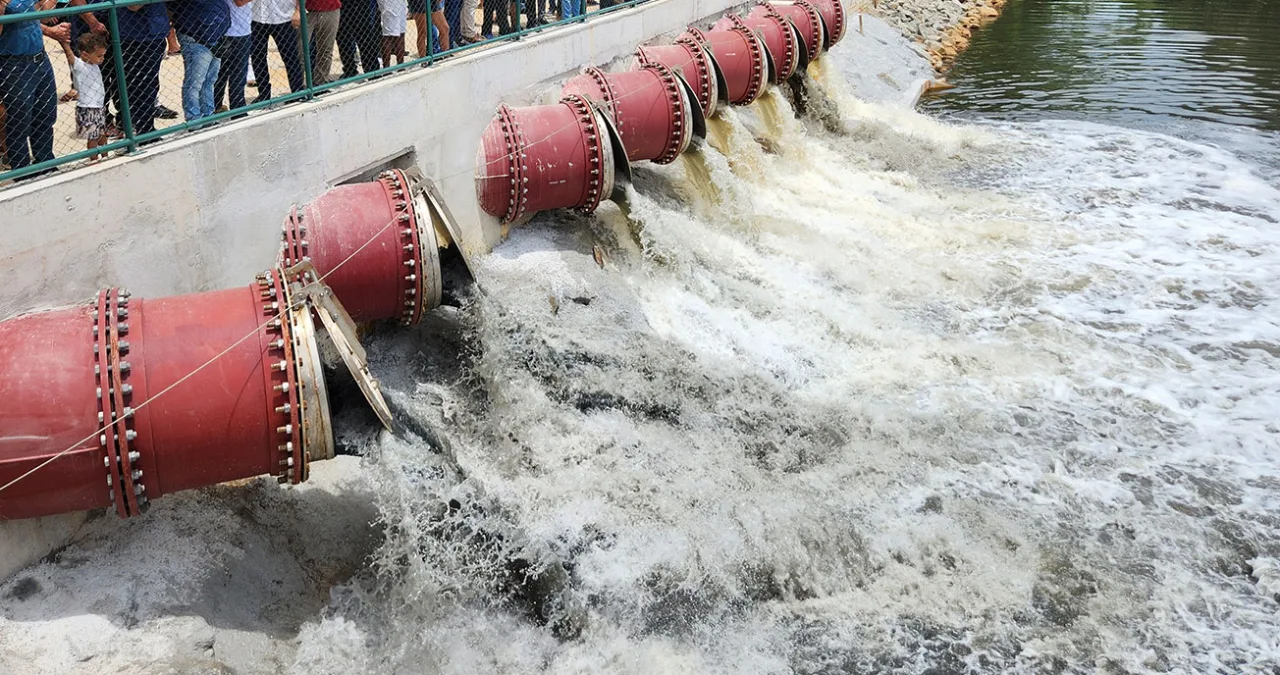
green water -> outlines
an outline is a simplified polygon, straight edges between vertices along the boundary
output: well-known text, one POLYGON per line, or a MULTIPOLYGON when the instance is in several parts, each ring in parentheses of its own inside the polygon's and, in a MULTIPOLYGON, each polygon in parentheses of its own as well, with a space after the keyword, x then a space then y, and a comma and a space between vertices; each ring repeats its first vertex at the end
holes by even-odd
POLYGON ((1180 135, 1203 137, 1207 129, 1221 125, 1242 126, 1268 132, 1280 131, 1280 0, 1012 0, 998 20, 976 33, 970 48, 960 56, 948 78, 958 88, 924 103, 926 109, 943 114, 1022 120, 1053 118, 1084 119, 1106 124, 1161 130, 1180 135))

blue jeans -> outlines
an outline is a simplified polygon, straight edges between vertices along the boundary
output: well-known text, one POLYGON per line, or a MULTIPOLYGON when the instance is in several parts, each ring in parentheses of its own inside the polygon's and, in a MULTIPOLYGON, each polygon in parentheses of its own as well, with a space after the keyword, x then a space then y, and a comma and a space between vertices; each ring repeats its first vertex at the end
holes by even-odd
POLYGON ((580 6, 582 4, 582 0, 560 0, 561 8, 561 18, 566 19, 578 16, 582 13, 580 6))
POLYGON ((251 38, 247 36, 225 36, 221 44, 222 61, 215 84, 215 99, 220 104, 225 92, 228 98, 230 110, 246 106, 245 93, 251 38))
POLYGON ((57 111, 56 85, 51 65, 46 54, 42 52, 37 55, 20 57, 0 56, 0 101, 7 111, 4 129, 7 146, 6 158, 12 169, 17 169, 53 159, 53 132, 57 111))
POLYGON ((461 24, 462 0, 445 0, 444 5, 445 16, 450 29, 450 33, 453 46, 458 46, 458 40, 462 37, 461 24))
POLYGON ((214 93, 215 85, 220 67, 220 61, 209 48, 183 33, 179 32, 177 36, 183 53, 184 71, 182 94, 184 117, 186 121, 193 121, 213 114, 216 104, 214 93))

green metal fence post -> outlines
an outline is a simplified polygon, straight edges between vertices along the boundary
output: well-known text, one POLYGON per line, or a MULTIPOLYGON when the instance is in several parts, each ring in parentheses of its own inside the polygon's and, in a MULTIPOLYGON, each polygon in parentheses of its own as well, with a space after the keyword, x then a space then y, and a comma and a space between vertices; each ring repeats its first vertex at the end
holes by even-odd
POLYGON ((306 98, 311 99, 314 95, 314 82, 311 55, 311 38, 308 26, 306 0, 297 0, 300 19, 299 49, 303 58, 306 98))
POLYGON ((138 152, 138 144, 136 138, 136 132, 132 120, 119 34, 117 11, 117 0, 111 0, 110 6, 108 10, 108 28, 111 40, 113 61, 119 96, 119 120, 126 138, 129 142, 128 152, 132 154, 138 152))

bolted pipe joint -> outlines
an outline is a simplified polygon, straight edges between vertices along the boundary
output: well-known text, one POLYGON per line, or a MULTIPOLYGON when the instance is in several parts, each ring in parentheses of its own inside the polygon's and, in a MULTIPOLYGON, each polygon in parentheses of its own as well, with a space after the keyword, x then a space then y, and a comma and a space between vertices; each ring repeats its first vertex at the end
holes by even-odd
POLYGON ((448 236, 438 236, 422 185, 397 169, 382 172, 375 181, 336 186, 302 207, 293 208, 285 221, 279 263, 286 268, 309 259, 325 283, 330 286, 356 323, 394 318, 407 325, 417 324, 425 313, 440 304, 443 284, 439 259, 441 245, 448 245, 448 236))
POLYGON ((828 50, 843 39, 846 31, 846 12, 842 0, 807 0, 816 7, 822 17, 826 34, 824 49, 828 50))
POLYGON ((128 305, 132 348, 124 361, 119 325, 126 296, 115 288, 101 292, 93 304, 31 314, 0 322, 0 395, 6 402, 0 421, 6 442, 0 443, 0 486, 0 519, 26 518, 99 508, 112 508, 122 518, 144 513, 150 501, 169 493, 267 474, 294 484, 306 479, 308 462, 333 457, 333 443, 323 374, 310 312, 290 312, 289 289, 279 270, 264 273, 249 287, 152 300, 135 299, 128 305))
POLYGON ((575 94, 600 104, 602 110, 608 112, 631 162, 648 160, 658 164, 670 163, 689 146, 695 124, 693 106, 684 84, 673 70, 662 64, 650 64, 635 70, 617 73, 606 73, 598 68, 589 68, 566 84, 561 93, 565 95, 575 94))
POLYGON ((679 39, 695 41, 708 49, 724 77, 729 101, 735 105, 749 105, 760 97, 769 78, 769 66, 767 52, 761 40, 754 32, 742 25, 738 17, 731 15, 717 23, 710 32, 691 28, 679 39))
POLYGON ((796 30, 789 20, 766 4, 762 4, 753 8, 747 16, 741 19, 742 24, 759 35, 770 55, 775 68, 772 80, 774 84, 779 84, 787 80, 801 67, 803 46, 796 30))
POLYGON ((589 99, 571 93, 556 104, 516 108, 501 105, 496 116, 483 133, 476 163, 476 189, 481 208, 505 224, 523 222, 540 211, 562 208, 575 208, 585 213, 593 213, 602 200, 612 198, 618 171, 627 172, 626 153, 608 115, 592 106, 589 99))
POLYGON ((793 0, 789 2, 768 2, 769 7, 780 15, 787 18, 798 33, 805 53, 802 65, 817 60, 824 51, 827 40, 827 35, 822 16, 817 7, 808 0, 793 0))
POLYGON ((657 64, 664 65, 679 73, 690 86, 705 118, 714 115, 722 98, 722 92, 715 69, 715 63, 702 45, 695 41, 686 40, 673 45, 661 45, 643 46, 637 49, 634 68, 657 64))

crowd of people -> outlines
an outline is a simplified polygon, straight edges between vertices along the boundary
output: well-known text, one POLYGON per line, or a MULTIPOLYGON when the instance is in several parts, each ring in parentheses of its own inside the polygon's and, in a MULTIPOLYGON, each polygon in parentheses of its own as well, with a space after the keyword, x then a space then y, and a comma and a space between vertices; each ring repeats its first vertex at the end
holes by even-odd
MULTIPOLYGON (((54 73, 45 46, 47 37, 62 47, 72 76, 71 89, 61 98, 76 101, 75 133, 89 151, 123 135, 122 94, 126 97, 133 131, 139 136, 156 131, 156 120, 178 118, 178 113, 160 104, 161 67, 166 56, 182 56, 181 116, 189 122, 247 105, 246 88, 256 87, 255 103, 273 98, 268 48, 274 42, 291 93, 305 89, 308 66, 315 86, 404 63, 407 56, 406 33, 411 20, 415 29, 414 53, 418 58, 586 13, 586 0, 175 0, 117 7, 120 73, 111 48, 107 13, 82 0, 0 0, 0 15, 7 16, 51 9, 63 2, 85 10, 61 19, 18 21, 0 25, 0 155, 11 171, 54 159, 54 134, 59 98, 54 73), (335 49, 341 65, 340 76, 332 73, 335 49), (304 13, 308 39, 302 39, 304 13)), ((627 0, 590 0, 604 9, 627 0)))

